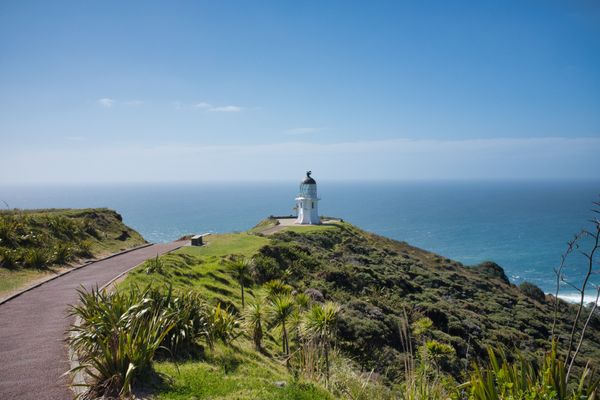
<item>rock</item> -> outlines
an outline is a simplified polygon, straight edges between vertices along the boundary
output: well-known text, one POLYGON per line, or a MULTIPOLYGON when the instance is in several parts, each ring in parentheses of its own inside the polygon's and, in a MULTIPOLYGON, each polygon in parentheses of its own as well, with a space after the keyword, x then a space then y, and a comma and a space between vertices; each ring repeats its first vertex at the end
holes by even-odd
POLYGON ((283 387, 287 386, 287 382, 285 381, 276 381, 275 380, 274 385, 279 388, 283 388, 283 387))
POLYGON ((475 270, 486 276, 498 278, 509 285, 510 282, 504 271, 502 267, 495 263, 490 261, 486 261, 474 267, 475 270))
POLYGON ((320 302, 320 303, 324 302, 324 298, 323 294, 319 290, 312 288, 307 288, 304 293, 312 299, 313 301, 320 302))

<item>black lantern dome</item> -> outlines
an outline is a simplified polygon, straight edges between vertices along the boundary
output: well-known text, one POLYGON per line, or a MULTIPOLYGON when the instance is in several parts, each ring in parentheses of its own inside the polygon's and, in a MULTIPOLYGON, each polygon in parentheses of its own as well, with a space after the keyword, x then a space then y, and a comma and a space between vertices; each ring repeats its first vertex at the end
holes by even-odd
POLYGON ((312 171, 308 171, 307 170, 306 175, 305 179, 302 182, 302 184, 316 184, 316 181, 311 177, 312 171))

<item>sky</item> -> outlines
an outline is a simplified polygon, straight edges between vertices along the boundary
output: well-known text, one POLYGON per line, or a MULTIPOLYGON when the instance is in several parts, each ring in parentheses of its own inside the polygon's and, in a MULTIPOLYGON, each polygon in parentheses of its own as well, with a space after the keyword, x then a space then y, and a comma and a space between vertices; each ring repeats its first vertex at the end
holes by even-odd
POLYGON ((6 1, 0 2, 0 183, 245 181, 298 179, 309 168, 315 177, 333 180, 425 180, 600 179, 600 5, 592 1, 202 1, 6 1))

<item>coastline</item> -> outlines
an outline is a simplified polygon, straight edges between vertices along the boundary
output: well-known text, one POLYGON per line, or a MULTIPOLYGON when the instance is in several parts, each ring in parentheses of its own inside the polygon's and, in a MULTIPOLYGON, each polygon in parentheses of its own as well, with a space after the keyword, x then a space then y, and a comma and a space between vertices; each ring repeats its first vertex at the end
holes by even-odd
MULTIPOLYGON (((580 299, 580 295, 576 293, 569 293, 567 294, 559 294, 559 298, 569 303, 575 304, 579 303, 580 299)), ((596 295, 588 295, 586 294, 584 298, 584 304, 589 304, 594 302, 596 298, 596 295)), ((600 299, 598 303, 600 306, 600 299)), ((552 293, 548 293, 546 294, 550 294, 552 293)))

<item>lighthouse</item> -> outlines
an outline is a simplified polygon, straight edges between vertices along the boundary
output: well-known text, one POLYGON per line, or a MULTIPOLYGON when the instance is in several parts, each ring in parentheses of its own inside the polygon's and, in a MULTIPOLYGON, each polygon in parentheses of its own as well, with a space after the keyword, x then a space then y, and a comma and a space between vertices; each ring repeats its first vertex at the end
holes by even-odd
POLYGON ((297 224, 320 224, 321 222, 318 213, 318 201, 320 200, 317 196, 317 190, 316 181, 311 176, 312 172, 307 170, 305 179, 300 184, 300 188, 298 196, 295 199, 297 208, 298 216, 295 222, 297 224))

